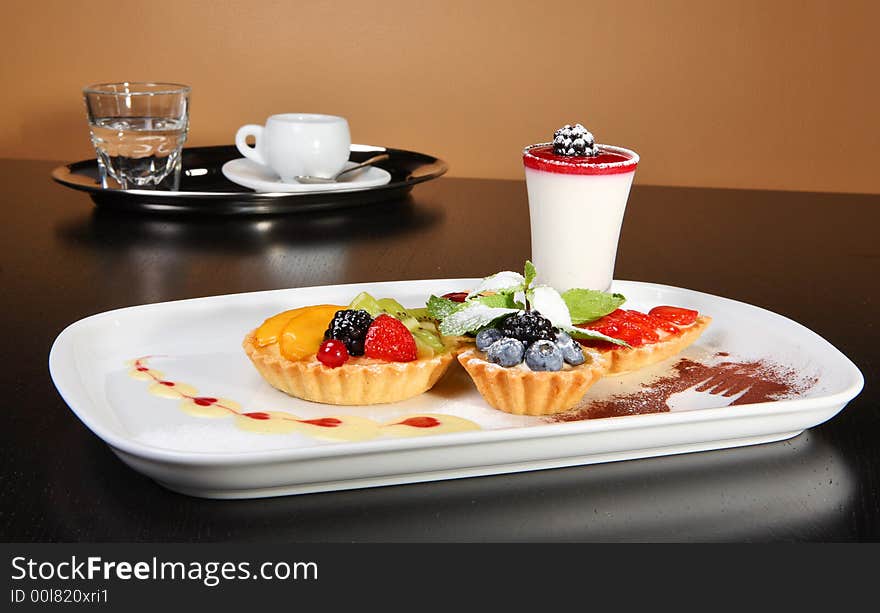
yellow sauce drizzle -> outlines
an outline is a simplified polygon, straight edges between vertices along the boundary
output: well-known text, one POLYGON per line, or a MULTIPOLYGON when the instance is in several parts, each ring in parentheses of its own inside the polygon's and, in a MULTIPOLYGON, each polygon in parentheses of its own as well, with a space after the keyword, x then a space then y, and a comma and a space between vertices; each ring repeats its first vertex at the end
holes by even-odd
POLYGON ((147 356, 127 362, 129 376, 137 380, 150 382, 148 392, 160 398, 179 400, 179 409, 192 416, 202 418, 218 418, 233 417, 237 428, 247 431, 262 434, 300 434, 322 440, 340 442, 351 442, 367 440, 385 436, 399 438, 467 431, 481 429, 478 424, 458 416, 429 413, 407 415, 382 423, 361 416, 337 415, 318 418, 304 418, 283 411, 243 411, 241 405, 230 399, 200 395, 194 386, 166 379, 161 371, 146 366, 147 356))

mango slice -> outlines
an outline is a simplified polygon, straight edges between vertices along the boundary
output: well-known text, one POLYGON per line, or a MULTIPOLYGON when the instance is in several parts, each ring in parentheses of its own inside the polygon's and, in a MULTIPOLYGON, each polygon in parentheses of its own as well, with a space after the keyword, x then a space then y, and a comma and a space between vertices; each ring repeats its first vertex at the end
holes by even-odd
POLYGON ((317 353, 328 325, 337 311, 344 310, 346 306, 332 305, 316 305, 300 309, 289 319, 278 337, 278 341, 281 354, 288 360, 301 360, 317 353))
POLYGON ((258 346, 262 347, 276 343, 278 339, 278 336, 289 321, 293 317, 309 307, 303 307, 296 309, 288 310, 273 316, 265 320, 261 326, 255 331, 255 339, 258 346))

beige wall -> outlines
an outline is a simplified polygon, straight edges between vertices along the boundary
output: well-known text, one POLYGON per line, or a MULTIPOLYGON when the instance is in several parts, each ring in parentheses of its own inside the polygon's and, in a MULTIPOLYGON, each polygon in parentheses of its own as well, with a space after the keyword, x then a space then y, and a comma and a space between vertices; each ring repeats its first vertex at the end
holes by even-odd
POLYGON ((880 193, 878 97, 878 2, 765 0, 571 1, 346 0, 337 2, 256 0, 251 2, 166 0, 100 2, 68 1, 17 3, 0 25, 4 43, 1 156, 74 161, 91 155, 79 89, 88 83, 115 80, 169 80, 193 85, 190 145, 230 143, 237 127, 277 112, 325 112, 348 116, 355 142, 390 145, 433 153, 449 161, 452 176, 521 178, 520 147, 547 138, 562 123, 580 121, 595 133, 599 141, 630 146, 642 154, 638 183, 880 193))

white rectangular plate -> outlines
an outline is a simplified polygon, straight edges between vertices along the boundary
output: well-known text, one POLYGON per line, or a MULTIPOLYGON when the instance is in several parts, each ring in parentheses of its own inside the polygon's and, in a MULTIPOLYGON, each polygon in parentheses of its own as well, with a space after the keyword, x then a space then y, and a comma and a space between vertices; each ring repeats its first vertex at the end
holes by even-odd
POLYGON ((540 417, 514 416, 489 408, 457 363, 433 390, 409 401, 368 407, 344 407, 316 404, 286 396, 261 380, 240 347, 243 336, 273 314, 307 304, 347 304, 359 291, 395 298, 408 307, 422 306, 428 296, 475 287, 477 279, 446 279, 301 288, 212 297, 124 308, 92 316, 70 325, 56 339, 49 357, 50 374, 62 397, 78 417, 128 465, 173 490, 197 496, 216 498, 247 498, 366 487, 578 465, 741 446, 789 438, 836 415, 862 388, 863 376, 853 363, 820 336, 787 318, 744 303, 684 289, 640 282, 616 281, 611 289, 628 297, 625 307, 644 311, 661 304, 689 307, 714 317, 708 332, 682 354, 638 373, 601 379, 584 398, 585 411, 622 396, 637 401, 681 375, 682 358, 700 368, 730 364, 735 378, 763 376, 743 365, 759 363, 796 386, 792 393, 760 402, 727 406, 741 398, 687 390, 664 399, 669 411, 569 421, 540 417), (161 379, 190 386, 190 397, 221 399, 239 412, 288 412, 301 421, 355 416, 386 424, 423 414, 451 415, 474 422, 475 430, 447 434, 410 427, 409 431, 425 436, 391 436, 380 429, 374 438, 353 442, 326 440, 313 435, 332 428, 304 428, 284 434, 257 433, 236 427, 241 419, 232 413, 210 419, 181 410, 182 402, 147 393, 156 378, 132 378, 132 360, 143 357, 142 365, 160 372, 161 379))

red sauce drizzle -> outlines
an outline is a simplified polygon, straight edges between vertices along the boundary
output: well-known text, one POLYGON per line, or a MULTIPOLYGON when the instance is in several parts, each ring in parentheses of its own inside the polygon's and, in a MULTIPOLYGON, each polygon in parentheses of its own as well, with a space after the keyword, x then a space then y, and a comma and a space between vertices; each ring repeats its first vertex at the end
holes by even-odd
POLYGON ((207 397, 196 397, 191 400, 196 404, 200 406, 208 406, 212 405, 217 402, 217 398, 207 397))
POLYGON ((439 426, 440 422, 435 418, 428 416, 417 416, 409 418, 397 423, 397 424, 420 428, 427 428, 439 426))
POLYGON ((268 420, 272 417, 268 413, 262 412, 250 412, 248 413, 243 413, 242 415, 249 418, 257 420, 268 420))
POLYGON ((169 387, 173 387, 176 385, 175 382, 171 381, 159 381, 158 383, 165 386, 169 387))
POLYGON ((319 419, 303 420, 298 420, 300 422, 322 427, 336 427, 342 424, 343 422, 336 418, 317 418, 319 419))

